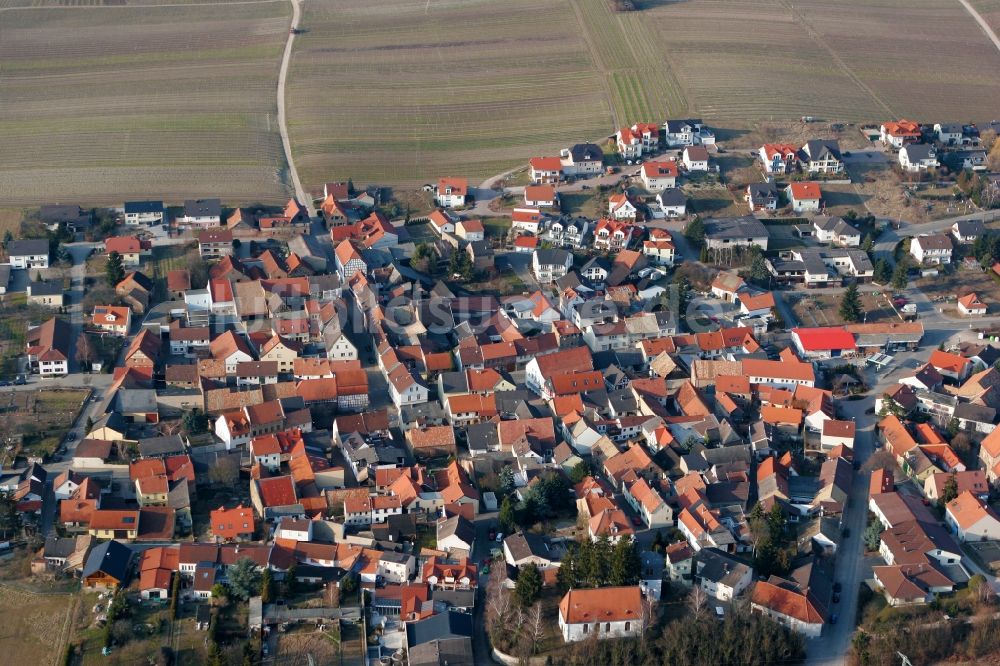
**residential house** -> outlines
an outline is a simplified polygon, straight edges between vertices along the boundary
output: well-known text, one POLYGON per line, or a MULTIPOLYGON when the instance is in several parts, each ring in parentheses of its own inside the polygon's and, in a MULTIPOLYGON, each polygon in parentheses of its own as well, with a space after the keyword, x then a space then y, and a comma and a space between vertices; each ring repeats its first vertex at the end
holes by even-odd
POLYGON ((927 144, 911 144, 903 147, 899 150, 898 159, 900 165, 904 171, 916 173, 916 172, 927 171, 938 168, 940 164, 937 158, 937 150, 933 145, 927 144))
POLYGON ((212 260, 232 255, 233 251, 233 232, 227 229, 212 229, 202 231, 198 234, 199 250, 200 256, 204 259, 212 260))
POLYGON ((699 171, 706 172, 709 170, 709 155, 707 149, 703 146, 689 146, 684 149, 682 159, 685 169, 689 172, 699 171))
POLYGON ((750 208, 751 212, 764 211, 776 211, 780 200, 780 196, 776 185, 772 182, 766 182, 764 183, 754 183, 747 186, 747 189, 744 197, 750 208))
POLYGON ((880 127, 880 139, 885 145, 897 148, 920 141, 922 136, 920 125, 912 121, 904 119, 897 122, 885 122, 880 127))
POLYGON ((814 235, 817 241, 843 247, 860 247, 862 240, 860 231, 845 221, 841 217, 835 216, 830 217, 825 216, 813 218, 813 224, 814 235))
POLYGON ((439 179, 435 199, 437 204, 445 208, 450 208, 461 207, 465 205, 468 194, 468 182, 467 178, 447 177, 439 179))
POLYGON ((711 598, 723 601, 733 601, 753 583, 753 568, 725 552, 715 548, 705 548, 697 552, 695 560, 694 580, 705 593, 711 598))
POLYGON ((706 245, 710 249, 719 249, 733 247, 749 247, 755 245, 767 251, 769 234, 764 224, 751 215, 735 218, 709 218, 704 224, 706 245))
POLYGON ((141 259, 150 255, 151 251, 151 242, 142 240, 134 236, 119 236, 115 237, 110 237, 105 240, 105 252, 110 255, 112 253, 118 253, 121 257, 123 266, 128 267, 137 267, 141 264, 141 259))
POLYGON ((839 143, 835 140, 812 139, 803 146, 801 158, 805 165, 808 173, 841 173, 844 169, 839 143))
POLYGON ((643 164, 640 173, 641 179, 646 190, 652 192, 657 192, 677 186, 678 172, 678 164, 674 161, 650 161, 643 164))
POLYGON ((94 307, 92 315, 92 325, 99 330, 108 332, 114 335, 123 336, 128 336, 130 331, 131 323, 131 311, 128 307, 120 306, 100 305, 94 307))
POLYGON ((789 184, 786 190, 786 194, 793 211, 798 213, 819 211, 821 207, 821 191, 818 183, 811 182, 797 182, 789 184))
POLYGON ((573 254, 561 249, 536 249, 532 255, 532 273, 540 283, 546 284, 554 282, 566 275, 573 262, 573 254))
POLYGON ((526 206, 538 208, 551 208, 557 206, 559 201, 558 193, 552 184, 540 184, 538 185, 529 185, 524 188, 523 199, 526 206))
POLYGON ((673 148, 696 145, 710 145, 715 143, 715 134, 699 119, 676 119, 665 121, 663 125, 666 145, 673 148))
POLYGON ((7 243, 6 250, 9 263, 13 269, 49 268, 49 241, 45 239, 25 239, 23 240, 13 240, 7 243))
POLYGON ((58 308, 64 306, 65 291, 62 279, 49 280, 29 282, 27 286, 27 299, 28 303, 54 308, 58 308))
POLYGON ((793 172, 797 168, 798 162, 798 151, 793 145, 787 144, 763 144, 759 150, 760 159, 763 165, 765 173, 772 174, 784 174, 793 172))
POLYGON ((164 217, 164 205, 162 201, 132 201, 124 203, 124 219, 126 224, 131 225, 149 225, 161 223, 164 217))
POLYGON ((675 188, 663 190, 656 195, 656 201, 664 217, 671 218, 684 217, 686 213, 687 200, 685 194, 680 189, 675 188))
POLYGON ((751 595, 751 611, 765 614, 794 631, 810 638, 820 637, 825 620, 826 611, 807 586, 804 590, 796 583, 772 575, 768 580, 756 582, 751 595))
POLYGON ((956 222, 952 225, 951 232, 957 242, 968 244, 974 243, 984 232, 984 225, 982 220, 961 220, 956 222))
POLYGON ((952 251, 953 247, 949 237, 941 234, 921 235, 911 238, 909 252, 918 263, 925 265, 951 264, 952 251))
POLYGON ((957 299, 957 308, 960 313, 965 316, 986 316, 988 307, 984 302, 980 300, 977 294, 973 292, 957 299))
POLYGON ((624 127, 618 130, 615 138, 618 151, 625 160, 634 160, 639 158, 644 154, 648 154, 654 152, 658 149, 660 141, 659 136, 659 126, 652 123, 638 123, 628 127, 624 127))
POLYGON ((584 177, 598 175, 603 172, 603 152, 599 146, 590 143, 576 144, 569 149, 561 151, 563 171, 567 176, 576 177, 584 177))
POLYGON ((1000 540, 1000 517, 985 502, 967 489, 946 505, 945 516, 945 522, 962 542, 971 541, 993 541, 1000 540))
POLYGON ((39 326, 28 329, 26 336, 26 355, 32 372, 44 376, 61 376, 69 373, 69 360, 72 353, 70 348, 72 337, 71 325, 64 319, 51 318, 39 326))
POLYGON ((182 224, 203 229, 221 226, 221 216, 222 208, 220 199, 185 200, 182 216, 177 220, 182 224))
POLYGON ((535 184, 556 183, 562 180, 563 176, 563 166, 559 157, 534 157, 529 160, 529 173, 531 182, 535 184))

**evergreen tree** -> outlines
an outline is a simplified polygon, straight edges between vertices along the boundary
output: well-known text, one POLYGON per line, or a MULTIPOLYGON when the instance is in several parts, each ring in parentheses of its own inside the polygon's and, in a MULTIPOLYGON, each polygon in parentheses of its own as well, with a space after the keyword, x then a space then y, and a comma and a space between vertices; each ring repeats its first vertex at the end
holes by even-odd
POLYGON ((7 539, 20 533, 22 525, 22 518, 21 514, 17 509, 17 503, 12 493, 5 492, 0 494, 0 534, 2 534, 2 538, 7 539))
POLYGON ((608 584, 615 586, 635 585, 639 582, 641 575, 641 560, 635 542, 630 538, 622 537, 614 546, 612 550, 608 578, 608 584))
POLYGON ((261 577, 260 594, 262 603, 271 603, 273 599, 273 581, 270 569, 266 568, 265 569, 261 577))
POLYGON ((512 533, 517 530, 516 510, 516 506, 512 495, 507 495, 503 499, 499 513, 498 520, 501 530, 506 533, 512 533))
POLYGON ((582 482, 585 478, 591 474, 590 466, 586 461, 582 461, 574 466, 570 473, 570 480, 574 485, 582 482))
POLYGON ((538 567, 534 564, 529 564, 519 569, 514 591, 515 597, 523 608, 530 607, 537 599, 541 591, 542 585, 542 578, 538 567))
POLYGON ((568 590, 577 586, 576 571, 576 549, 570 547, 564 555, 557 572, 557 587, 560 593, 565 594, 568 590))
POLYGON ((866 252, 870 252, 874 246, 875 240, 871 233, 869 233, 864 237, 861 248, 866 252))
POLYGON ((705 241, 705 228, 700 216, 696 216, 684 229, 684 236, 692 243, 699 246, 705 241))
POLYGON ((236 563, 229 567, 227 575, 230 591, 235 598, 243 600, 248 599, 259 586, 259 576, 254 562, 248 558, 240 558, 236 563))
POLYGON ((112 287, 116 286, 120 282, 124 279, 125 273, 122 256, 117 252, 111 252, 108 257, 105 267, 105 274, 107 283, 112 287))
POLYGON ((759 286, 765 286, 769 283, 771 275, 768 269, 767 264, 762 251, 756 246, 752 246, 751 251, 752 258, 749 273, 750 281, 759 286))
POLYGON ((839 311, 841 318, 848 322, 856 322, 860 320, 862 316, 862 308, 858 288, 856 283, 852 283, 843 294, 839 311))
POLYGON ((893 272, 889 264, 884 258, 879 258, 874 265, 873 278, 873 282, 884 285, 888 283, 892 278, 893 272))
POLYGON ((892 273, 891 282, 892 287, 896 289, 904 289, 908 284, 908 268, 904 262, 899 262, 892 273))
POLYGON ((942 503, 946 504, 957 498, 958 494, 958 489, 957 480, 955 474, 951 474, 946 481, 942 490, 941 499, 940 497, 942 503))

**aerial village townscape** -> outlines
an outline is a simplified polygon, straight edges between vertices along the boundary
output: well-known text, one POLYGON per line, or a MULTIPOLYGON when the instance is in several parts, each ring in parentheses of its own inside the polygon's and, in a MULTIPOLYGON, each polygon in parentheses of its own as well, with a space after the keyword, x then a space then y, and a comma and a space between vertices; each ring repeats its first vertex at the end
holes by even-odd
POLYGON ((961 0, 954 10, 915 0, 838 18, 799 0, 768 9, 767 58, 805 38, 813 54, 788 70, 739 47, 739 62, 774 77, 775 88, 747 79, 769 108, 750 105, 700 52, 724 58, 763 2, 599 0, 398 3, 260 0, 229 3, 64 3, 0 1, 0 204, 0 664, 115 665, 581 666, 783 664, 1000 664, 1000 105, 996 78, 1000 20, 985 0, 961 0), (835 17, 867 40, 888 11, 915 45, 931 37, 903 26, 917 13, 951 40, 964 68, 940 84, 912 53, 865 70, 862 39, 830 38, 835 17), (253 110, 209 116, 210 88, 253 110), (688 11, 714 17, 710 40, 690 28, 688 11), (675 26, 704 43, 666 51, 675 26), (97 94, 136 114, 120 128, 97 94), (475 86, 474 121, 451 85, 475 86), (468 49, 467 70, 455 66, 448 49, 468 49), (37 96, 65 85, 63 104, 37 96), (403 75, 443 106, 414 96, 403 75), (830 94, 829 105, 809 100, 816 85, 830 94), (595 71, 576 72, 581 48, 595 71), (340 95, 339 79, 365 81, 340 95), (909 80, 921 103, 903 102, 909 80))
POLYGON ((454 175, 427 186, 430 211, 390 221, 375 190, 329 181, 309 204, 291 198, 282 209, 227 207, 215 200, 129 201, 114 210, 43 204, 22 225, 38 237, 6 239, 4 326, 24 331, 5 356, 3 514, 7 570, 75 589, 63 639, 66 663, 153 658, 209 663, 277 663, 306 654, 324 663, 674 663, 694 635, 708 641, 718 623, 740 640, 697 648, 716 658, 752 662, 757 635, 766 633, 770 660, 880 651, 936 649, 885 631, 937 623, 927 636, 978 637, 977 650, 990 646, 1000 557, 1000 517, 991 504, 1000 472, 1000 346, 992 346, 1000 301, 1000 234, 987 207, 920 225, 850 211, 836 216, 822 203, 825 184, 845 179, 845 162, 897 155, 901 179, 913 155, 951 163, 955 154, 981 156, 984 188, 996 188, 981 127, 885 122, 864 152, 848 153, 821 135, 800 145, 764 144, 755 151, 761 182, 747 186, 742 216, 705 218, 687 211, 688 185, 717 177, 724 148, 701 120, 685 119, 620 128, 604 147, 588 142, 527 162, 528 184, 485 192, 454 175), (562 212, 563 192, 590 193, 607 201, 597 218, 562 212))

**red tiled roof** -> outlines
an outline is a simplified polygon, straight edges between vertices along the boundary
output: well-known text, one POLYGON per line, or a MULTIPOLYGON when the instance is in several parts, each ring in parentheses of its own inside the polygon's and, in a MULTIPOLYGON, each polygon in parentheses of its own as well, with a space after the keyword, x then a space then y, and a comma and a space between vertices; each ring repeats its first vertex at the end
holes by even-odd
POLYGON ((856 349, 854 336, 841 327, 821 327, 819 328, 796 328, 791 331, 798 337, 803 349, 807 351, 846 350, 852 350, 856 349))

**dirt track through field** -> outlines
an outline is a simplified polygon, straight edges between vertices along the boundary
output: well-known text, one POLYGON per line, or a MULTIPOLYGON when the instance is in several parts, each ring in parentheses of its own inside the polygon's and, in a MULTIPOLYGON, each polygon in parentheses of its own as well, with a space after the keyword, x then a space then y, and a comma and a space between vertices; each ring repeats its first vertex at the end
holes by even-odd
POLYGON ((815 43, 828 53, 831 59, 848 78, 861 89, 893 118, 898 117, 889 106, 872 88, 862 81, 839 55, 823 38, 820 34, 793 5, 790 0, 779 0, 781 5, 787 8, 794 20, 800 24, 815 43))
POLYGON ((609 110, 612 116, 615 128, 621 127, 620 120, 613 101, 610 79, 611 72, 607 64, 603 62, 593 36, 576 0, 568 0, 572 8, 582 35, 587 45, 595 66, 600 76, 607 98, 609 110))
POLYGON ((1000 50, 1000 39, 990 26, 973 6, 966 0, 958 0, 960 3, 978 24, 986 35, 992 42, 999 52, 1000 50))

